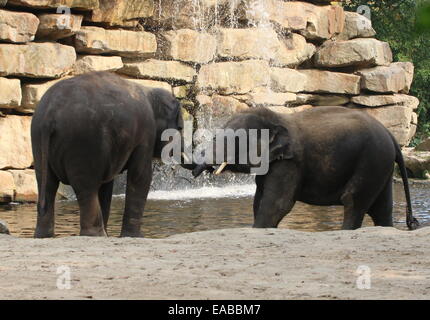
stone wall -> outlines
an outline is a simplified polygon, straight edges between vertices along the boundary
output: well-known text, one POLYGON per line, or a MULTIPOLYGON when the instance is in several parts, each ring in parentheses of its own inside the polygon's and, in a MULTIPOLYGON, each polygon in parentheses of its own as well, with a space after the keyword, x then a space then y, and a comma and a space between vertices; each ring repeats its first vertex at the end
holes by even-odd
POLYGON ((293 113, 315 107, 338 105, 359 109, 377 118, 392 131, 401 145, 407 145, 416 130, 418 99, 408 95, 414 71, 412 63, 394 62, 389 44, 377 40, 370 21, 357 13, 345 12, 339 4, 329 5, 330 1, 232 0, 2 0, 0 14, 0 202, 36 201, 37 189, 33 171, 29 129, 33 112, 46 90, 56 82, 67 77, 97 70, 116 72, 124 77, 147 86, 162 87, 172 91, 181 101, 187 119, 193 119, 196 128, 211 126, 237 111, 257 106, 263 106, 282 113, 293 113))

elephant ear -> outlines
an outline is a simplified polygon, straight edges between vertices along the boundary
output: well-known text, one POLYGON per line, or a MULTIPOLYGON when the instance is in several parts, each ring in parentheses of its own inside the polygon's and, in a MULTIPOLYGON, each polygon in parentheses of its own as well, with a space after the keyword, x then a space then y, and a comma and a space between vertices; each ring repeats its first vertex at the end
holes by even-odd
POLYGON ((269 158, 271 162, 277 160, 285 160, 294 158, 293 151, 291 145, 291 137, 287 128, 279 125, 270 130, 269 141, 269 158))

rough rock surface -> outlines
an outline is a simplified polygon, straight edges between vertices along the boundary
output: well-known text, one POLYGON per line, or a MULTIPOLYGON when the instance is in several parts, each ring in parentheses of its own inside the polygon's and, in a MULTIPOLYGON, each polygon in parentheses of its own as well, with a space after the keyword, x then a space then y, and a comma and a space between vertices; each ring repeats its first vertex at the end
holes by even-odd
POLYGON ((360 77, 355 75, 325 71, 315 70, 300 70, 300 73, 306 76, 307 80, 303 91, 307 92, 330 93, 341 94, 358 95, 360 92, 360 77))
MULTIPOLYGON (((13 177, 11 173, 9 172, 0 170, 0 203, 7 203, 12 202, 14 198, 14 194, 15 186, 13 177)), ((1 225, 0 228, 1 230, 1 225)))
POLYGON ((31 117, 23 116, 10 115, 6 117, 0 117, 0 169, 11 168, 22 169, 30 167, 33 161, 32 156, 30 132, 31 117))
POLYGON ((345 27, 342 33, 335 38, 338 40, 347 40, 355 38, 370 38, 376 36, 376 31, 373 29, 371 20, 361 14, 354 12, 345 12, 345 27))
POLYGON ((392 105, 400 105, 411 108, 413 110, 417 109, 419 105, 419 100, 415 97, 403 94, 395 94, 391 95, 364 95, 356 96, 351 98, 351 102, 356 103, 354 104, 370 107, 378 107, 392 105))
POLYGON ((143 78, 159 80, 163 80, 187 82, 192 82, 197 72, 191 67, 187 65, 177 61, 166 61, 151 59, 141 62, 129 63, 125 63, 124 67, 119 71, 126 75, 135 77, 139 78, 143 78))
POLYGON ((211 35, 212 34, 198 32, 190 29, 183 29, 179 30, 174 30, 162 33, 159 35, 158 48, 161 55, 166 58, 180 61, 198 63, 204 64, 210 62, 215 58, 217 43, 215 36, 211 35))
POLYGON ((0 40, 3 41, 17 43, 25 43, 34 40, 35 35, 38 28, 39 23, 39 19, 34 15, 30 13, 21 12, 17 12, 0 9, 0 40))
POLYGON ((73 35, 80 30, 83 18, 83 15, 74 15, 52 14, 41 14, 37 16, 39 17, 40 23, 36 35, 36 39, 51 40, 56 40, 65 38, 69 37, 73 35))
POLYGON ((376 40, 377 39, 360 39, 362 38, 345 41, 328 41, 320 47, 315 56, 315 64, 320 67, 332 68, 337 67, 344 67, 359 66, 363 67, 386 66, 390 64, 393 60, 392 52, 388 43, 376 40))
POLYGON ((260 60, 249 60, 241 62, 228 62, 214 63, 202 66, 197 79, 197 85, 200 90, 211 90, 216 91, 222 94, 231 94, 235 93, 242 94, 250 92, 254 88, 268 85, 270 81, 270 71, 268 62, 260 60))
POLYGON ((81 28, 79 32, 77 32, 75 41, 76 51, 79 52, 94 54, 104 54, 119 55, 125 57, 142 57, 154 55, 157 49, 157 44, 155 35, 148 32, 124 30, 110 30, 97 27, 86 27, 81 28))
POLYGON ((0 89, 1 87, 0 96, 0 108, 11 108, 18 107, 21 103, 22 98, 20 80, 18 79, 11 79, 0 77, 0 89))
POLYGON ((291 92, 296 93, 304 90, 307 81, 307 77, 303 74, 298 71, 293 69, 281 68, 271 68, 270 73, 271 81, 270 85, 272 89, 276 92, 291 92))
POLYGON ((17 76, 35 78, 58 78, 70 71, 76 60, 76 54, 73 47, 55 43, 29 43, 24 45, 0 44, 0 76, 17 76))
POLYGON ((404 151, 403 154, 405 165, 408 170, 409 176, 412 178, 429 178, 427 176, 430 172, 430 152, 426 151, 420 151, 417 149, 409 149, 411 150, 404 151))
POLYGON ((63 80, 67 78, 63 78, 61 79, 53 80, 41 83, 27 83, 22 86, 22 101, 20 109, 24 110, 29 111, 36 109, 38 103, 39 103, 43 96, 49 88, 58 82, 63 80))
POLYGON ((154 10, 154 0, 99 0, 99 7, 93 11, 90 20, 91 22, 102 23, 112 26, 120 26, 127 25, 127 21, 143 18, 152 17, 154 10))
POLYGON ((8 0, 9 5, 10 4, 29 7, 44 8, 56 8, 60 6, 63 6, 71 8, 76 8, 88 10, 98 9, 100 0, 8 0))
POLYGON ((115 56, 103 56, 88 55, 84 56, 80 56, 77 60, 73 69, 73 74, 77 75, 90 72, 99 71, 115 71, 121 69, 123 65, 121 57, 115 56))
POLYGON ((219 230, 178 235, 163 239, 99 238, 77 237, 49 239, 21 239, 4 235, 0 237, 0 267, 2 271, 2 282, 1 299, 219 299, 325 299, 430 299, 430 248, 428 244, 430 228, 424 228, 411 232, 402 231, 392 228, 365 228, 353 231, 313 232, 306 233, 285 229, 241 229, 219 230), (59 290, 56 286, 58 266, 70 266, 71 290, 59 290), (370 290, 361 289, 363 274, 366 270, 370 272, 370 290))
POLYGON ((19 202, 36 202, 38 193, 37 184, 34 170, 25 169, 27 170, 9 170, 13 177, 15 186, 15 194, 14 201, 19 202))
POLYGON ((357 74, 361 76, 361 87, 363 89, 375 92, 388 93, 408 93, 410 89, 413 80, 414 68, 413 64, 409 62, 397 62, 387 66, 382 66, 358 71, 357 74))

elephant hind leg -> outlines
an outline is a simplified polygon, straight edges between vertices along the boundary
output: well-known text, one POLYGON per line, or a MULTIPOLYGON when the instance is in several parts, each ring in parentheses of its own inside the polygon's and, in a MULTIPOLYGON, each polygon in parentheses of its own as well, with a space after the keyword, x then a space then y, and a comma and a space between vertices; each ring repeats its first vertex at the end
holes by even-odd
POLYGON ((106 233, 107 233, 107 227, 110 213, 111 199, 112 201, 113 186, 114 182, 113 180, 109 182, 104 184, 99 188, 98 195, 103 218, 103 222, 106 233))
POLYGON ((41 175, 40 170, 36 169, 36 173, 39 193, 39 198, 37 206, 37 219, 36 228, 34 236, 36 238, 48 238, 54 236, 55 218, 55 214, 54 210, 55 204, 55 199, 59 184, 59 180, 48 166, 47 179, 45 188, 42 192, 41 175), (41 199, 42 193, 43 191, 45 195, 45 204, 42 208, 42 203, 41 199))
POLYGON ((368 213, 371 217, 373 221, 375 226, 393 227, 393 218, 392 214, 393 208, 393 199, 392 182, 392 178, 390 178, 386 185, 375 201, 369 209, 368 213))
POLYGON ((359 205, 357 199, 354 194, 350 192, 346 192, 342 197, 341 200, 344 205, 344 218, 342 228, 344 230, 354 230, 360 228, 362 224, 367 209, 359 205))
POLYGON ((80 225, 81 229, 80 234, 82 236, 107 236, 104 226, 102 213, 99 201, 98 192, 98 188, 81 188, 75 191, 80 209, 80 225))

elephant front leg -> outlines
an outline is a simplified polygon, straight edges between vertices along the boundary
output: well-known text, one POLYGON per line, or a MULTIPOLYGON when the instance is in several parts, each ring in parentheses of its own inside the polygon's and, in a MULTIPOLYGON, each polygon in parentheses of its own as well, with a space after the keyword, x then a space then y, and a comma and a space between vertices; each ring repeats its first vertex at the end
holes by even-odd
POLYGON ((122 228, 120 236, 123 237, 143 237, 143 233, 141 231, 141 222, 144 210, 152 179, 152 158, 147 154, 151 155, 151 153, 144 150, 134 153, 127 174, 127 182, 125 206, 125 212, 124 212, 122 228))
POLYGON ((296 195, 299 185, 299 174, 296 165, 293 163, 289 163, 286 161, 277 161, 272 163, 269 172, 266 176, 256 179, 257 187, 256 197, 254 199, 254 213, 255 219, 253 227, 256 228, 276 228, 280 222, 292 209, 296 201, 296 195))

